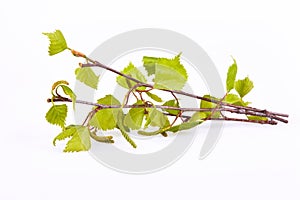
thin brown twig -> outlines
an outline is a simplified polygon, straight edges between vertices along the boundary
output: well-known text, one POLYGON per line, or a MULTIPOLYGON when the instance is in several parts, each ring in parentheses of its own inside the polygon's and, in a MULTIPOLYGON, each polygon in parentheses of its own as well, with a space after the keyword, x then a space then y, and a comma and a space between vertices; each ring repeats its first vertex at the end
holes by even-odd
MULTIPOLYGON (((288 123, 288 120, 281 118, 284 117, 288 117, 288 115, 286 114, 271 112, 264 109, 259 109, 247 106, 242 106, 234 105, 229 103, 223 102, 219 100, 211 99, 188 93, 183 91, 178 90, 160 89, 158 90, 160 90, 169 92, 174 94, 178 94, 198 99, 218 104, 225 106, 232 107, 237 109, 244 110, 243 114, 258 116, 265 117, 269 117, 276 120, 286 123, 288 123), (277 117, 280 116, 282 117, 277 117)), ((154 86, 150 84, 142 82, 118 71, 111 68, 105 65, 93 60, 89 58, 86 59, 91 63, 84 64, 80 64, 81 67, 99 67, 107 70, 117 74, 124 77, 137 83, 144 84, 142 85, 150 88, 154 88, 154 86)))
MULTIPOLYGON (((181 108, 169 106, 155 105, 154 105, 147 103, 143 105, 127 105, 121 106, 123 105, 105 105, 86 101, 80 100, 76 100, 76 103, 88 105, 95 106, 99 109, 121 108, 157 108, 167 110, 178 110, 181 112, 192 112, 190 111, 199 112, 211 112, 216 108, 181 108)), ((273 120, 250 120, 246 119, 230 118, 224 117, 226 118, 216 118, 210 117, 203 120, 222 120, 235 121, 250 122, 264 124, 275 124, 273 120)), ((215 110, 218 111, 223 111, 240 114, 246 114, 238 109, 226 108, 222 107, 215 110)), ((55 97, 54 99, 53 97, 53 102, 72 102, 72 100, 68 98, 64 97, 55 97)), ((51 102, 51 101, 50 97, 47 101, 47 102, 51 102)), ((183 117, 183 115, 180 116, 183 117)), ((177 115, 172 115, 175 116, 177 115)))

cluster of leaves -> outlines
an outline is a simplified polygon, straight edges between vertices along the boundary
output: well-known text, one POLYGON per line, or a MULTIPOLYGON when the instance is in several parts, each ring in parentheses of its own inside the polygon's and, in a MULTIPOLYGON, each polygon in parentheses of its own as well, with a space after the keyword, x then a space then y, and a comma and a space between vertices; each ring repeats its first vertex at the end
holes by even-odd
MULTIPOLYGON (((116 77, 116 82, 122 87, 128 90, 128 94, 124 99, 122 103, 112 95, 107 95, 101 98, 97 102, 98 106, 93 107, 86 120, 82 125, 70 125, 66 126, 66 120, 68 109, 67 104, 59 104, 54 101, 55 98, 66 99, 59 94, 59 89, 73 101, 73 107, 75 110, 76 96, 68 86, 67 81, 59 81, 54 83, 51 91, 52 95, 52 106, 46 114, 46 118, 49 123, 60 126, 62 129, 61 133, 54 138, 53 144, 55 145, 57 140, 62 140, 70 138, 64 150, 65 152, 84 151, 89 150, 91 146, 91 138, 101 142, 113 143, 112 136, 98 136, 97 133, 114 129, 119 130, 123 137, 136 149, 136 145, 129 135, 130 131, 137 130, 140 135, 151 136, 161 134, 166 137, 168 132, 175 133, 179 131, 190 129, 202 123, 208 118, 217 118, 221 115, 220 111, 195 112, 191 117, 179 123, 175 123, 181 116, 180 104, 177 98, 164 100, 152 91, 159 90, 182 90, 188 79, 188 75, 186 70, 180 61, 181 53, 172 58, 143 57, 143 65, 148 75, 143 74, 140 70, 131 63, 120 72, 133 78, 141 83, 146 83, 148 77, 153 76, 153 88, 147 88, 147 86, 139 85, 134 81, 120 75, 116 77), (134 95, 137 101, 132 105, 126 114, 122 108, 125 106, 128 95, 136 93, 140 95, 134 95), (141 98, 144 94, 148 96, 151 101, 141 98), (152 127, 153 131, 149 131, 149 127, 152 127), (159 109, 157 104, 162 107, 159 109)), ((226 94, 222 99, 206 95, 202 96, 212 101, 201 100, 199 108, 218 108, 219 104, 215 102, 221 101, 236 105, 247 106, 250 102, 244 102, 243 98, 253 89, 253 82, 247 77, 241 80, 236 80, 237 68, 236 60, 228 69, 226 84, 227 88, 226 94)), ((61 31, 58 30, 52 33, 43 33, 50 39, 49 55, 54 55, 68 49, 76 56, 86 57, 82 54, 74 53, 75 51, 69 48, 61 31)), ((99 78, 90 67, 80 67, 75 70, 76 79, 93 89, 97 89, 99 78)), ((250 119, 255 119, 260 118, 255 116, 246 116, 250 119)))
MULTIPOLYGON (((248 78, 250 77, 245 77, 244 79, 236 80, 237 70, 238 69, 237 64, 235 59, 233 59, 234 63, 230 66, 227 73, 226 88, 227 92, 224 98, 224 102, 226 102, 234 105, 243 106, 247 106, 252 102, 245 102, 243 98, 254 88, 253 82, 248 78), (238 94, 234 94, 235 91, 238 94)), ((247 118, 251 120, 267 120, 267 118, 266 117, 256 116, 246 115, 247 118)))

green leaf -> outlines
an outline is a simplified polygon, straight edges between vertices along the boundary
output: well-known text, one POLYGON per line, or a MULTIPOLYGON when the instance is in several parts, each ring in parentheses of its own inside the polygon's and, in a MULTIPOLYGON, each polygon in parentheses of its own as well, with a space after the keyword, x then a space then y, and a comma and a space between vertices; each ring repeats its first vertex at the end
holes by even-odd
MULTIPOLYGON (((217 104, 210 102, 202 100, 201 101, 200 108, 216 108, 217 104)), ((219 111, 215 111, 217 112, 214 112, 213 116, 210 117, 217 118, 220 116, 220 112, 219 111)), ((218 100, 218 99, 209 95, 205 95, 202 97, 209 99, 218 100)), ((211 114, 211 112, 207 111, 209 112, 202 112, 206 114, 206 117, 209 117, 211 114)))
MULTIPOLYGON (((144 108, 131 108, 127 114, 126 115, 124 119, 124 124, 130 128, 130 129, 135 130, 140 129, 142 125, 143 120, 145 115, 145 111, 144 108)), ((140 100, 139 100, 133 105, 143 105, 143 102, 140 100)))
POLYGON ((173 132, 174 133, 179 131, 186 130, 190 129, 202 123, 204 121, 195 121, 191 122, 185 122, 175 126, 162 128, 158 130, 154 131, 149 131, 151 132, 145 131, 138 131, 138 134, 146 136, 151 136, 160 134, 165 135, 163 134, 167 131, 173 132))
POLYGON ((45 35, 49 38, 50 42, 49 48, 48 51, 50 56, 57 54, 63 51, 68 48, 66 41, 61 31, 59 30, 54 31, 56 32, 50 33, 42 33, 45 35))
MULTIPOLYGON (((96 112, 96 113, 89 122, 90 125, 98 128, 99 129, 106 130, 110 130, 116 128, 117 123, 118 113, 121 112, 121 109, 117 108, 104 108, 106 109, 101 109, 96 112)), ((119 101, 114 97, 111 95, 106 95, 106 96, 98 100, 97 104, 110 105, 121 105, 119 101)))
POLYGON ((167 116, 166 116, 160 111, 155 108, 150 108, 147 116, 146 123, 147 127, 149 124, 150 126, 164 128, 169 126, 170 124, 170 123, 167 116))
POLYGON ((76 95, 75 94, 68 86, 64 85, 59 85, 63 90, 66 95, 67 95, 71 98, 73 105, 73 109, 75 110, 76 99, 76 95))
POLYGON ((246 95, 252 90, 254 86, 252 81, 247 77, 245 79, 236 81, 235 84, 235 89, 238 93, 241 98, 242 98, 246 95))
POLYGON ((146 92, 147 95, 152 99, 157 102, 162 102, 163 100, 158 96, 157 95, 150 92, 146 92))
POLYGON ((195 112, 189 120, 188 122, 200 122, 205 121, 203 120, 207 117, 206 113, 202 112, 195 112))
POLYGON ((148 74, 148 76, 155 74, 155 68, 156 64, 160 58, 152 57, 144 56, 143 59, 143 65, 145 68, 148 74))
POLYGON ((244 102, 238 95, 234 94, 227 94, 224 100, 224 102, 235 105, 242 106, 246 106, 250 103, 248 102, 244 102))
MULTIPOLYGON (((143 74, 130 62, 128 66, 121 71, 124 74, 131 76, 131 77, 136 79, 144 83, 148 82, 147 81, 143 74)), ((130 88, 136 84, 136 82, 128 80, 125 77, 121 76, 117 76, 116 80, 119 85, 125 88, 130 88)))
POLYGON ((63 105, 53 105, 46 114, 46 120, 51 124, 57 125, 63 128, 64 128, 65 124, 66 117, 67 115, 67 105, 65 104, 61 104, 63 105))
POLYGON ((91 146, 90 139, 90 132, 88 128, 84 126, 76 125, 71 125, 67 127, 65 127, 67 128, 54 138, 53 142, 54 146, 56 145, 56 141, 59 140, 63 140, 71 137, 72 138, 68 141, 64 150, 64 152, 85 151, 89 150, 91 146))
POLYGON ((179 90, 183 88, 187 80, 188 76, 186 70, 182 64, 180 62, 180 56, 181 54, 176 55, 173 59, 164 58, 146 57, 143 58, 144 66, 149 75, 151 75, 155 72, 154 84, 154 88, 179 90))
POLYGON ((202 123, 204 121, 196 121, 192 122, 185 122, 178 125, 174 126, 167 130, 167 131, 174 132, 174 133, 179 131, 186 130, 193 128, 198 125, 202 123))
POLYGON ((90 149, 91 147, 90 136, 90 132, 88 128, 89 127, 81 126, 76 126, 72 128, 71 128, 74 132, 71 139, 68 141, 64 150, 64 152, 73 152, 86 151, 90 149))
POLYGON ((246 115, 248 116, 246 117, 250 120, 262 121, 266 121, 269 119, 267 117, 257 116, 246 115))
POLYGON ((230 92, 234 87, 234 85, 236 77, 237 71, 237 66, 236 61, 237 60, 233 59, 234 63, 229 67, 227 74, 226 84, 227 92, 230 92))
POLYGON ((94 89, 97 89, 99 78, 92 69, 88 67, 83 67, 85 68, 77 68, 75 71, 77 81, 78 80, 88 86, 94 89))
POLYGON ((241 102, 241 98, 237 95, 235 94, 227 94, 224 100, 224 102, 232 104, 237 104, 235 103, 241 102))
MULTIPOLYGON (((168 100, 170 101, 166 101, 163 105, 164 106, 175 107, 179 108, 179 106, 176 100, 168 100)), ((166 109, 162 109, 165 111, 173 115, 177 115, 180 111, 178 110, 166 109)))
POLYGON ((56 141, 58 140, 60 141, 73 136, 76 131, 76 127, 79 127, 75 125, 71 125, 67 127, 66 126, 65 130, 63 130, 60 134, 55 137, 53 141, 53 145, 56 146, 56 141))

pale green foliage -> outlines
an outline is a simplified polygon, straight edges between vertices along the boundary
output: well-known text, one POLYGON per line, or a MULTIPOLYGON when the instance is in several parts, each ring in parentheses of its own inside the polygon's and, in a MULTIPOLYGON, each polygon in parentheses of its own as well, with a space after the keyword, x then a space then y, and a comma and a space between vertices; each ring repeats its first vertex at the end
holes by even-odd
POLYGON ((143 57, 144 66, 147 71, 149 76, 150 75, 155 74, 154 81, 154 86, 155 88, 164 89, 170 89, 179 90, 183 88, 187 80, 188 76, 186 70, 182 64, 180 62, 180 57, 181 53, 172 59, 164 58, 147 57, 143 57))
MULTIPOLYGON (((124 74, 129 75, 129 76, 138 80, 144 83, 147 81, 144 75, 130 62, 128 66, 121 71, 124 74)), ((128 80, 124 77, 122 76, 117 76, 116 80, 119 85, 125 88, 130 88, 136 84, 135 82, 128 80)))
POLYGON ((148 76, 155 74, 155 68, 156 64, 160 58, 155 57, 151 57, 145 56, 143 58, 143 65, 145 68, 148 74, 148 76))
MULTIPOLYGON (((46 114, 46 120, 50 123, 62 127, 62 132, 57 135, 52 142, 55 146, 57 141, 69 139, 63 152, 71 152, 86 151, 91 148, 91 143, 90 138, 100 142, 113 143, 112 136, 99 136, 96 134, 98 130, 107 130, 118 129, 126 140, 133 148, 137 147, 136 143, 130 138, 129 132, 132 130, 139 130, 138 133, 142 135, 149 136, 160 134, 167 137, 167 132, 177 132, 191 129, 204 122, 209 117, 218 119, 221 115, 220 111, 216 111, 212 116, 212 111, 199 112, 195 112, 191 117, 180 124, 176 121, 171 125, 167 115, 170 114, 176 116, 171 118, 179 119, 180 110, 166 109, 159 110, 155 103, 152 100, 159 103, 163 102, 162 98, 157 95, 152 93, 152 89, 173 90, 181 90, 186 84, 188 77, 187 71, 181 63, 180 60, 181 53, 173 58, 143 57, 143 64, 147 72, 148 76, 153 76, 153 88, 151 86, 141 86, 132 91, 136 94, 137 102, 133 105, 145 105, 145 108, 130 108, 126 115, 123 112, 121 104, 113 95, 107 95, 97 101, 98 104, 112 106, 116 106, 113 108, 108 108, 99 106, 95 106, 85 122, 81 125, 71 125, 65 128, 65 123, 68 110, 66 104, 58 105, 53 105, 46 114), (145 130, 150 126, 158 130, 150 131, 145 130), (145 100, 141 94, 146 94, 149 98, 145 100), (147 101, 150 97, 151 101, 147 101), (143 126, 144 130, 140 130, 143 126)), ((235 59, 233 59, 233 64, 228 68, 226 82, 226 95, 223 101, 227 103, 242 106, 246 106, 250 102, 244 102, 243 97, 249 93, 253 87, 253 83, 247 76, 245 79, 236 81, 238 67, 235 59), (233 87, 240 96, 230 93, 233 87)), ((66 41, 61 31, 57 30, 52 33, 42 33, 50 39, 49 51, 49 55, 54 55, 63 51, 68 48, 66 41)), ((80 67, 75 70, 76 79, 95 90, 98 86, 99 78, 90 67, 80 67)), ((75 109, 76 95, 68 85, 68 81, 58 81, 52 85, 52 96, 56 101, 67 100, 59 95, 57 90, 60 86, 65 95, 69 96, 73 103, 75 109)), ((120 72, 143 83, 147 83, 147 79, 141 71, 131 63, 120 72)), ((119 75, 116 78, 116 82, 123 88, 129 89, 136 85, 136 82, 119 75)), ((161 106, 180 108, 176 97, 165 102, 161 106)), ((216 108, 217 103, 201 100, 200 104, 200 108, 207 108, 212 109, 216 108)), ((269 120, 265 117, 246 115, 249 120, 269 120)), ((87 58, 87 62, 92 61, 77 51, 72 50, 72 53, 76 56, 87 58)), ((220 101, 220 99, 204 94, 204 98, 220 101)), ((183 118, 187 116, 180 116, 183 118)))
POLYGON ((252 81, 247 77, 245 79, 239 80, 235 82, 235 90, 237 91, 241 98, 242 98, 246 95, 252 90, 254 86, 252 81))
POLYGON ((234 94, 227 94, 224 100, 224 101, 228 103, 235 104, 241 102, 241 99, 238 95, 234 94))
POLYGON ((49 47, 48 52, 50 56, 57 54, 67 49, 68 47, 65 39, 61 31, 59 30, 54 31, 56 32, 50 33, 42 33, 45 35, 49 38, 50 42, 50 43, 49 47))
MULTIPOLYGON (((104 108, 106 109, 101 109, 96 112, 96 113, 89 122, 90 125, 102 130, 110 130, 116 128, 117 122, 118 113, 121 112, 121 109, 111 108, 104 108)), ((97 101, 98 104, 109 105, 121 105, 119 101, 114 97, 111 95, 106 95, 106 96, 102 98, 97 101)))
MULTIPOLYGON (((137 130, 141 128, 142 124, 145 114, 145 109, 143 108, 131 108, 127 114, 126 115, 124 119, 124 124, 129 128, 133 130, 137 130)), ((143 102, 140 100, 133 105, 143 105, 143 102)))
POLYGON ((61 104, 63 105, 53 105, 46 114, 46 120, 51 124, 57 125, 63 128, 64 128, 65 124, 66 117, 67 115, 67 105, 65 104, 61 104))
POLYGON ((230 92, 234 87, 234 85, 236 77, 237 71, 237 66, 236 61, 237 60, 233 59, 234 62, 228 69, 226 83, 227 92, 230 92))
POLYGON ((64 85, 59 85, 63 90, 66 95, 67 95, 71 98, 73 106, 73 109, 75 109, 76 100, 76 96, 75 94, 68 86, 64 85))
POLYGON ((207 116, 208 115, 204 112, 195 112, 189 120, 188 122, 203 122, 204 120, 207 116))
POLYGON ((160 111, 155 108, 150 108, 148 112, 149 112, 147 117, 146 124, 151 126, 156 127, 164 128, 170 125, 170 123, 167 116, 165 115, 160 111))
MULTIPOLYGON (((201 101, 200 108, 216 108, 217 104, 215 103, 210 102, 202 100, 201 101)), ((206 117, 210 117, 218 118, 220 116, 220 112, 218 111, 214 112, 214 113, 211 117, 210 114, 211 116, 211 112, 207 111, 208 112, 202 112, 206 114, 206 117)), ((209 95, 204 95, 203 97, 208 99, 217 100, 218 100, 218 99, 209 95)))
POLYGON ((268 118, 260 116, 255 116, 247 115, 247 118, 250 120, 264 121, 267 121, 268 119, 268 118))
POLYGON ((59 80, 61 81, 56 81, 52 86, 52 93, 54 96, 54 90, 59 88, 60 87, 62 88, 63 92, 71 98, 73 105, 73 109, 75 109, 76 97, 75 93, 66 85, 70 85, 69 84, 68 82, 64 80, 59 80))
POLYGON ((54 147, 56 144, 57 139, 58 141, 63 140, 72 136, 73 136, 76 130, 76 125, 69 125, 69 126, 64 129, 66 130, 64 130, 54 138, 53 143, 54 147))
MULTIPOLYGON (((162 105, 165 106, 171 107, 175 107, 179 108, 179 106, 176 100, 174 99, 172 100, 167 101, 162 105)), ((167 109, 162 109, 165 111, 173 115, 177 115, 180 111, 179 110, 167 109)))
POLYGON ((75 71, 77 81, 78 80, 88 86, 94 89, 97 89, 98 84, 99 80, 99 76, 96 75, 94 71, 90 68, 89 67, 85 67, 83 68, 77 68, 75 71))
POLYGON ((152 99, 157 102, 162 102, 163 100, 158 96, 157 95, 150 92, 146 92, 147 95, 152 99))
POLYGON ((195 121, 191 122, 184 122, 178 125, 172 127, 167 130, 167 131, 174 132, 174 133, 179 131, 186 130, 193 128, 198 125, 202 123, 204 121, 195 121))
POLYGON ((72 138, 68 141, 64 150, 64 152, 85 151, 89 150, 91 146, 90 139, 90 133, 88 128, 84 126, 76 125, 71 125, 67 127, 65 127, 67 128, 54 138, 53 143, 54 147, 56 145, 56 141, 59 140, 64 140, 71 137, 72 138))
POLYGON ((151 132, 145 131, 140 130, 138 132, 140 135, 151 136, 163 133, 169 128, 170 124, 170 123, 167 116, 165 115, 160 111, 155 108, 150 108, 148 112, 148 115, 146 115, 146 120, 145 127, 146 129, 149 125, 153 127, 159 127, 159 129, 155 131, 149 131, 151 132))
POLYGON ((91 146, 90 137, 90 132, 88 128, 89 127, 81 126, 76 126, 70 129, 74 130, 73 131, 73 134, 71 139, 68 141, 64 150, 64 152, 74 152, 85 151, 89 150, 91 146))
POLYGON ((235 105, 242 106, 246 106, 251 103, 249 102, 244 102, 238 95, 234 94, 227 94, 224 100, 224 102, 229 103, 235 105))

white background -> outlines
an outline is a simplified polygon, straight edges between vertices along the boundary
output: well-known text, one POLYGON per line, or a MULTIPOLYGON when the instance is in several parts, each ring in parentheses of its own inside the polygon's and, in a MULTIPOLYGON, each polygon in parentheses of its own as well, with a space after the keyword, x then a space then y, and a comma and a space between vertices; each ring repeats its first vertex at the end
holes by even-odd
POLYGON ((300 47, 299 8, 298 1, 188 1, 83 1, 12 1, 1 2, 0 15, 1 94, 0 183, 0 199, 108 199, 112 198, 151 199, 281 199, 300 199, 299 166, 300 161, 299 128, 299 87, 300 47), (115 35, 129 30, 147 27, 166 28, 186 35, 203 47, 215 63, 221 75, 225 75, 232 55, 237 59, 240 71, 239 76, 249 75, 256 87, 248 98, 255 106, 290 114, 289 124, 280 124, 276 126, 266 126, 230 123, 225 126, 222 137, 213 152, 205 160, 197 160, 204 137, 201 133, 185 156, 169 168, 153 174, 143 175, 129 175, 116 172, 101 165, 86 153, 64 154, 61 148, 51 146, 52 139, 60 129, 47 124, 44 118, 45 113, 49 107, 45 100, 49 95, 52 82, 62 79, 68 79, 74 85, 73 67, 77 65, 78 61, 66 53, 53 57, 47 55, 48 40, 40 33, 60 28, 67 38, 69 45, 88 54, 100 43, 115 35))

